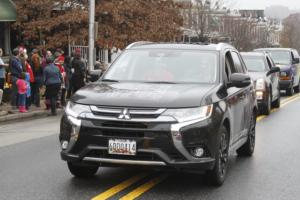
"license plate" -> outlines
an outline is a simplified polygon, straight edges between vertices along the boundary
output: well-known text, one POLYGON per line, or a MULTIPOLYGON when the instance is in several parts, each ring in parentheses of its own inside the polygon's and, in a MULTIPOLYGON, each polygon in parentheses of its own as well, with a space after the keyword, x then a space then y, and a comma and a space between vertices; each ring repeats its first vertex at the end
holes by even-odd
POLYGON ((108 145, 108 152, 109 154, 126 155, 136 155, 136 141, 131 140, 115 139, 110 139, 108 145))

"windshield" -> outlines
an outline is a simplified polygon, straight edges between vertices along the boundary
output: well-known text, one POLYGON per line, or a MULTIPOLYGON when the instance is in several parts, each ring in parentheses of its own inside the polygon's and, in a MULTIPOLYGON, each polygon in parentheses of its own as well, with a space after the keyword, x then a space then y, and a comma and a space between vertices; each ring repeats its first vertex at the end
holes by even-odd
POLYGON ((289 51, 268 51, 268 52, 273 60, 274 60, 275 64, 278 64, 287 65, 291 64, 291 55, 289 51))
POLYGON ((265 63, 263 59, 264 58, 256 57, 249 57, 243 56, 243 59, 249 72, 264 72, 265 70, 265 63))
POLYGON ((212 83, 216 82, 217 77, 218 57, 216 52, 204 52, 183 50, 150 49, 152 50, 127 50, 115 61, 106 74, 103 80, 127 81, 146 82, 154 82, 191 83, 212 83))

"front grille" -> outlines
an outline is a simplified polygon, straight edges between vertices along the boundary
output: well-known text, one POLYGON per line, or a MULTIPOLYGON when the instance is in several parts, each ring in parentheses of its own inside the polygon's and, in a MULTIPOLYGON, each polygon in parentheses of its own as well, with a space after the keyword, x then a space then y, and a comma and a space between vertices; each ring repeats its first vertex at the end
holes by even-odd
POLYGON ((92 109, 93 114, 99 117, 103 117, 117 119, 120 115, 121 114, 125 112, 126 115, 132 119, 155 119, 159 117, 165 110, 166 109, 159 109, 153 108, 155 109, 147 108, 130 108, 110 107, 105 107, 95 106, 91 106, 91 111, 92 109))

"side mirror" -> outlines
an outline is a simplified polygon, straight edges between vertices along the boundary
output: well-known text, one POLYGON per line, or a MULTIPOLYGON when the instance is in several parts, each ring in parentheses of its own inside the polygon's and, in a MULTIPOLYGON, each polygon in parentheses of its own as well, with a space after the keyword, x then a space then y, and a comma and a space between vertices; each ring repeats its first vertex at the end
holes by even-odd
POLYGON ((299 64, 300 59, 298 58, 294 58, 292 63, 295 64, 299 64))
POLYGON ((267 71, 267 76, 268 76, 274 73, 280 72, 280 68, 278 67, 272 67, 268 73, 267 71))
POLYGON ((102 74, 102 70, 92 70, 88 72, 88 79, 90 82, 94 82, 100 79, 100 78, 102 74))
POLYGON ((251 79, 249 75, 240 73, 235 73, 230 76, 230 82, 228 86, 230 87, 234 87, 241 88, 249 86, 251 83, 251 79))

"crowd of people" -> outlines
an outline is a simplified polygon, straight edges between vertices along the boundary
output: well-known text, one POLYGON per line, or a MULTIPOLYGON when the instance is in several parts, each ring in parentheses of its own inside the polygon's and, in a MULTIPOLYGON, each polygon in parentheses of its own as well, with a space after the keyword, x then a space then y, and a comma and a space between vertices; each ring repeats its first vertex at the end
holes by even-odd
POLYGON ((31 106, 41 107, 41 96, 45 96, 45 101, 46 109, 51 110, 51 115, 56 115, 56 111, 57 107, 62 107, 66 105, 66 100, 79 89, 85 85, 86 64, 81 58, 81 54, 80 49, 76 49, 72 54, 72 56, 65 56, 63 49, 57 49, 54 51, 33 49, 30 53, 23 47, 19 47, 14 49, 8 63, 4 63, 1 58, 3 53, 2 49, 0 49, 0 103, 2 103, 2 97, 6 92, 10 92, 10 103, 13 110, 17 110, 22 113, 27 112, 31 106), (41 89, 45 87, 45 91, 41 89), (40 91, 44 91, 42 95, 40 91))

